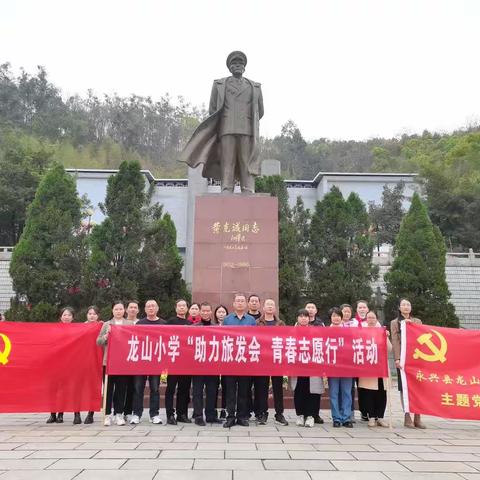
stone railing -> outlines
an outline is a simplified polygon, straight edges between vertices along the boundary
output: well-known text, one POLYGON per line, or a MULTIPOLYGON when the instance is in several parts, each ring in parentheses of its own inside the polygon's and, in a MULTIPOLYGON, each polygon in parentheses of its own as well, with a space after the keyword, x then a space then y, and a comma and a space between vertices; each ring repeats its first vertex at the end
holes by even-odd
MULTIPOLYGON (((480 254, 473 251, 474 250, 470 248, 468 252, 447 252, 446 257, 446 266, 480 266, 480 254)), ((391 249, 378 251, 374 250, 373 255, 373 263, 377 265, 391 265, 394 259, 392 247, 391 249)))
POLYGON ((10 260, 11 258, 14 247, 12 246, 9 247, 5 246, 0 246, 0 260, 10 260))

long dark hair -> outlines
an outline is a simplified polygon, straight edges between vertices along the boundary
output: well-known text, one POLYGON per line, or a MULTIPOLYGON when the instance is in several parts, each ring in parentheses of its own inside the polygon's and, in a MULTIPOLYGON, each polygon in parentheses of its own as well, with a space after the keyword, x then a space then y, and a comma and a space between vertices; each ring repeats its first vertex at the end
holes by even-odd
POLYGON ((67 306, 61 309, 59 314, 58 319, 60 321, 62 316, 65 311, 69 311, 71 313, 72 317, 72 322, 75 321, 75 309, 74 311, 73 307, 67 306))
POLYGON ((411 306, 410 317, 408 318, 412 318, 413 316, 413 308, 410 300, 404 297, 401 297, 398 303, 397 318, 398 321, 401 321, 405 319, 401 313, 400 309, 400 305, 403 300, 404 302, 404 300, 409 302, 411 306))
POLYGON ((220 304, 220 305, 217 306, 214 311, 214 319, 213 319, 215 323, 218 323, 217 312, 220 308, 223 308, 228 316, 229 312, 226 306, 220 304))
POLYGON ((86 313, 87 315, 89 311, 92 310, 97 314, 98 320, 99 321, 101 321, 101 316, 99 308, 95 305, 91 305, 87 307, 86 313))

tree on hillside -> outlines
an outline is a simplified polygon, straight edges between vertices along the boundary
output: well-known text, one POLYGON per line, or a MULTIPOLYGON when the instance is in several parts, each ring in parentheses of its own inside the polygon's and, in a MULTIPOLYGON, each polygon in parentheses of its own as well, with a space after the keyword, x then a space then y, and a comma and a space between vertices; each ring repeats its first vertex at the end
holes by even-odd
POLYGON ((307 143, 304 139, 297 125, 291 119, 282 126, 280 135, 275 137, 271 143, 270 147, 267 151, 272 157, 277 159, 281 162, 282 172, 288 178, 301 178, 305 160, 305 150, 307 143))
POLYGON ((16 79, 10 70, 10 65, 6 63, 0 66, 0 119, 6 124, 10 126, 24 129, 26 133, 31 133, 51 139, 60 137, 63 133, 68 111, 62 99, 58 88, 48 81, 46 68, 39 66, 36 75, 31 75, 23 70, 16 79))
POLYGON ((402 203, 404 196, 404 183, 401 182, 390 189, 387 185, 384 186, 382 196, 382 203, 378 205, 371 201, 369 205, 369 214, 370 222, 373 227, 377 249, 380 250, 381 245, 386 244, 393 245, 396 237, 398 235, 401 221, 404 214, 402 203))
POLYGON ((9 129, 1 129, 0 134, 0 244, 4 245, 13 246, 17 243, 24 227, 27 209, 33 199, 41 177, 51 162, 53 150, 49 145, 16 131, 9 129))
POLYGON ((144 244, 141 257, 141 265, 138 289, 138 298, 140 303, 144 303, 149 299, 156 299, 160 308, 160 315, 164 317, 174 315, 174 301, 179 298, 189 298, 189 294, 182 276, 183 261, 178 251, 176 240, 176 228, 169 214, 164 212, 161 206, 155 205, 149 209, 145 225, 144 244))
POLYGON ((91 292, 92 300, 101 305, 106 305, 117 299, 137 298, 138 292, 138 280, 141 267, 141 253, 144 231, 144 208, 146 200, 146 190, 145 179, 137 162, 123 162, 117 174, 109 177, 105 202, 101 207, 105 219, 101 224, 94 227, 90 236, 91 254, 88 266, 88 275, 86 279, 86 287, 91 292))
POLYGON ((391 314, 391 318, 395 317, 399 299, 405 297, 411 301, 415 315, 422 319, 423 323, 451 327, 458 327, 459 323, 455 313, 453 305, 449 302, 450 294, 445 276, 446 250, 444 240, 438 227, 431 222, 426 209, 418 194, 415 193, 409 210, 403 219, 394 249, 395 258, 391 269, 385 276, 388 295, 385 306, 386 315, 391 314))
MULTIPOLYGON (((436 167, 431 165, 423 167, 422 174, 422 180, 427 196, 427 203, 432 221, 440 228, 447 241, 450 250, 468 251, 470 247, 476 251, 480 251, 480 237, 478 233, 480 229, 480 186, 476 185, 466 185, 464 180, 442 167, 436 167)), ((480 149, 478 158, 480 164, 480 149)))
POLYGON ((295 313, 304 297, 305 279, 306 275, 305 268, 305 260, 303 248, 305 237, 305 225, 308 220, 308 214, 298 202, 295 219, 288 203, 288 194, 284 180, 279 176, 257 177, 255 191, 268 193, 278 198, 279 219, 279 288, 280 314, 284 320, 291 324, 295 322, 295 313))
POLYGON ((80 282, 82 266, 85 262, 87 252, 81 225, 81 202, 78 196, 74 179, 61 166, 57 165, 46 173, 39 186, 34 199, 28 210, 24 231, 13 253, 10 265, 10 273, 17 298, 25 301, 33 307, 30 319, 39 320, 37 313, 41 312, 42 320, 54 320, 56 310, 59 306, 66 305, 78 306, 81 298, 80 282))
POLYGON ((371 262, 373 244, 368 231, 368 218, 365 207, 357 195, 352 193, 346 201, 337 187, 333 187, 330 192, 326 194, 322 201, 317 202, 310 224, 308 262, 310 277, 308 291, 311 299, 316 302, 320 312, 324 314, 333 306, 337 306, 345 302, 352 303, 359 299, 369 299, 372 294, 370 283, 376 278, 377 269, 371 262))

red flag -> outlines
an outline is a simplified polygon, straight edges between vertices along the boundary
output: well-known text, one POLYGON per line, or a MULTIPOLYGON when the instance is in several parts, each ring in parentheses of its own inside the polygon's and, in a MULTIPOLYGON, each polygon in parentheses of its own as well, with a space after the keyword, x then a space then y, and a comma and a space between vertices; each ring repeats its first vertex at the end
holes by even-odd
POLYGON ((406 411, 448 418, 476 420, 480 419, 480 366, 477 359, 480 348, 480 332, 476 331, 446 328, 402 322, 402 371, 403 393, 406 411))
POLYGON ((112 332, 109 339, 108 374, 151 375, 167 372, 172 374, 217 375, 221 374, 257 376, 266 375, 329 376, 344 377, 388 377, 385 328, 342 328, 262 327, 210 326, 206 327, 182 326, 138 326, 112 326, 112 332))
POLYGON ((102 360, 102 350, 95 344, 101 324, 82 324, 2 322, 0 326, 0 412, 51 412, 98 411, 101 406, 102 360))

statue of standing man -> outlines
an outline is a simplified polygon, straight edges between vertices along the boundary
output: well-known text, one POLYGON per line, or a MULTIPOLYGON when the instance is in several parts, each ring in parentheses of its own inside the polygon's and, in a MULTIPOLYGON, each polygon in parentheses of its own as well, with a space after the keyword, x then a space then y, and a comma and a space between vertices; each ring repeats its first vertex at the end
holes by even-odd
POLYGON ((234 51, 228 55, 226 63, 232 75, 228 77, 220 79, 214 81, 209 106, 209 117, 202 122, 197 128, 182 152, 180 160, 187 163, 190 167, 195 168, 200 164, 204 164, 202 173, 203 177, 216 179, 221 181, 221 189, 224 194, 233 193, 235 180, 239 180, 242 194, 254 194, 255 179, 260 173, 259 148, 259 121, 264 113, 262 93, 260 84, 243 77, 247 60, 246 55, 240 51, 234 51))

